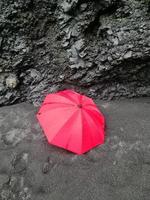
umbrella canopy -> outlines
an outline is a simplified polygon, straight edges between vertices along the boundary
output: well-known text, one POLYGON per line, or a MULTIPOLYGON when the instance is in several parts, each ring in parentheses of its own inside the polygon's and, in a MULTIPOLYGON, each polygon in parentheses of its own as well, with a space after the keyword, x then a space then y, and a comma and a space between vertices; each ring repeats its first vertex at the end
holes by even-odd
POLYGON ((41 126, 42 127, 47 138, 49 143, 63 148, 75 153, 80 154, 84 153, 88 151, 94 147, 100 144, 104 143, 104 118, 101 112, 100 112, 91 98, 85 96, 75 92, 71 90, 65 90, 56 93, 47 95, 38 112, 37 117, 41 126))

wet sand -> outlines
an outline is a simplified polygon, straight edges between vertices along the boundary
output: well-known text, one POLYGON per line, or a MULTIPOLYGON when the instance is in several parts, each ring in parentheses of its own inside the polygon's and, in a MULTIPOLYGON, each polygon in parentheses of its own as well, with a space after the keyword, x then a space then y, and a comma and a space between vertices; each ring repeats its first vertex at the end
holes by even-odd
POLYGON ((150 200, 150 98, 139 98, 141 99, 123 100, 107 102, 96 100, 98 105, 104 114, 106 119, 106 139, 105 144, 100 146, 81 156, 79 156, 48 144, 36 119, 35 115, 37 108, 30 104, 24 103, 7 107, 0 108, 0 200, 31 200, 104 200, 150 200))

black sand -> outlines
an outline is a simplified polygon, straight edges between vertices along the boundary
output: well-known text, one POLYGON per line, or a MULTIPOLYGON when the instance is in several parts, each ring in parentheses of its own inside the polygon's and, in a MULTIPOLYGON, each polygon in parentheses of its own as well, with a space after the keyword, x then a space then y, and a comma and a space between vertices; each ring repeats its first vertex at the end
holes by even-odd
POLYGON ((82 156, 78 156, 48 144, 35 118, 36 108, 29 104, 24 103, 7 107, 0 108, 0 200, 51 200, 150 200, 150 98, 143 98, 141 99, 127 100, 107 102, 96 100, 106 118, 107 125, 106 132, 106 140, 105 144, 94 149, 82 156))

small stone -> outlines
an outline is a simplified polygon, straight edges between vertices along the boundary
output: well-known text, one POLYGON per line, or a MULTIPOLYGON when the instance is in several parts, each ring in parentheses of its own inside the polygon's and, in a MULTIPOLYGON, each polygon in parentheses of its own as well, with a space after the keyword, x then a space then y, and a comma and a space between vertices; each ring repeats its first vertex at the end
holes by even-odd
POLYGON ((28 161, 28 154, 26 153, 21 154, 23 155, 15 155, 14 159, 12 161, 12 166, 14 167, 14 171, 18 173, 25 171, 27 169, 28 161))
POLYGON ((112 61, 113 60, 111 56, 108 56, 108 61, 112 61))
POLYGON ((71 35, 74 37, 78 37, 80 33, 78 30, 77 26, 75 26, 72 28, 71 35))
POLYGON ((80 54, 79 52, 79 56, 82 58, 83 58, 88 54, 84 51, 83 50, 80 54))
POLYGON ((112 40, 114 45, 118 45, 119 41, 118 42, 118 38, 113 38, 112 40))
POLYGON ((125 59, 130 58, 132 55, 132 51, 128 51, 130 52, 127 52, 124 56, 125 59))
POLYGON ((69 42, 67 41, 63 43, 62 46, 64 47, 68 47, 69 46, 69 42))
POLYGON ((71 6, 69 3, 65 2, 63 2, 62 7, 64 12, 66 13, 70 10, 71 6))
POLYGON ((12 74, 10 75, 6 78, 6 86, 9 88, 16 88, 17 84, 18 84, 18 80, 16 76, 17 75, 12 74))
POLYGON ((130 48, 130 49, 134 47, 134 45, 132 44, 130 44, 129 43, 128 48, 130 48))
POLYGON ((62 6, 63 11, 66 13, 70 11, 76 4, 78 0, 74 0, 67 2, 68 1, 64 1, 61 6, 62 6))
POLYGON ((18 60, 11 66, 14 68, 20 65, 21 65, 22 61, 22 58, 18 60))
POLYGON ((35 44, 40 47, 44 46, 46 42, 43 40, 39 41, 35 44))
POLYGON ((11 176, 10 180, 9 181, 9 185, 11 189, 14 189, 17 185, 18 181, 17 183, 17 178, 15 176, 11 176))
POLYGON ((85 11, 87 7, 87 5, 88 4, 85 3, 81 4, 80 9, 81 11, 85 11))
POLYGON ((84 46, 84 42, 83 39, 79 39, 81 40, 76 41, 75 46, 76 49, 80 51, 83 47, 84 46))
POLYGON ((112 35, 113 33, 111 29, 110 29, 107 31, 108 35, 112 35))
POLYGON ((28 155, 29 157, 28 153, 24 153, 22 157, 22 159, 26 162, 24 163, 28 163, 28 155))
POLYGON ((60 75, 59 77, 60 79, 64 79, 65 76, 64 75, 60 75))
POLYGON ((43 166, 42 172, 45 174, 48 173, 49 169, 49 163, 45 162, 43 166))
POLYGON ((91 68, 93 64, 92 62, 87 62, 86 65, 88 68, 91 68))

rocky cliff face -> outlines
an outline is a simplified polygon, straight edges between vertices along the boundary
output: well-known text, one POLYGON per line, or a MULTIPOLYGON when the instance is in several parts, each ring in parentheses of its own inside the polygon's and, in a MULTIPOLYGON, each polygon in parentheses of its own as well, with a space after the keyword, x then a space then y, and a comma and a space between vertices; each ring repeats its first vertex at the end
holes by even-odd
POLYGON ((40 102, 47 93, 66 88, 73 88, 80 92, 84 92, 91 96, 98 96, 104 99, 109 99, 122 97, 145 96, 150 96, 150 0, 50 0, 1 0, 0 5, 0 105, 10 104, 22 101, 40 102))

